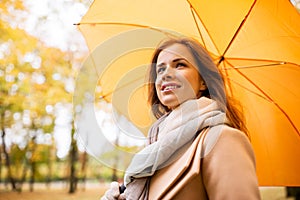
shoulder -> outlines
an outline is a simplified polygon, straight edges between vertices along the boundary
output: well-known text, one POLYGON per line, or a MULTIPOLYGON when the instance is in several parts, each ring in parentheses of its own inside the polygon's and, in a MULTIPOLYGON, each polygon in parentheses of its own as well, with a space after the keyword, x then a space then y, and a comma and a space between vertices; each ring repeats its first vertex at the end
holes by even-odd
POLYGON ((252 154, 252 147, 249 139, 246 135, 246 134, 239 130, 226 125, 221 125, 217 126, 211 127, 205 137, 203 147, 203 152, 202 156, 210 156, 208 155, 217 148, 219 149, 221 148, 224 150, 228 151, 232 149, 235 150, 243 149, 249 151, 248 153, 252 154))
POLYGON ((256 166, 254 152, 250 142, 245 133, 233 128, 226 126, 217 126, 210 129, 206 136, 204 145, 205 157, 202 158, 202 172, 203 180, 209 199, 259 199, 259 193, 256 172, 256 166))

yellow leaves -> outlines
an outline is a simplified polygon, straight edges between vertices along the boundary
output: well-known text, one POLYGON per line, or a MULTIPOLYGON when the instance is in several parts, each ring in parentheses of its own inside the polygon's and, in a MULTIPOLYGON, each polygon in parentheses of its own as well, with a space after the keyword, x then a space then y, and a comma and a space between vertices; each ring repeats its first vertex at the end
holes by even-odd
POLYGON ((5 94, 7 95, 6 100, 13 104, 21 104, 24 109, 36 109, 40 106, 42 110, 46 102, 53 104, 60 101, 68 102, 72 102, 72 96, 65 91, 65 85, 64 81, 73 73, 69 63, 69 61, 64 60, 65 54, 58 49, 48 48, 39 43, 37 39, 27 35, 24 31, 17 29, 13 29, 9 27, 4 23, 0 22, 0 29, 5 28, 5 34, 0 36, 0 40, 7 44, 7 52, 3 54, 5 59, 0 59, 1 72, 0 79, 1 88, 6 91, 5 94), (12 85, 18 85, 18 94, 11 96, 9 91, 11 90, 12 85), (7 70, 9 66, 13 66, 13 70, 7 70), (59 78, 55 78, 55 74, 59 76, 59 78), (24 101, 18 101, 18 99, 24 99, 24 101), (7 77, 11 77, 9 82, 7 77))
POLYGON ((15 8, 19 10, 23 10, 24 8, 23 1, 21 0, 15 0, 14 2, 13 0, 15 8))
POLYGON ((1 0, 0 8, 4 10, 7 10, 8 7, 14 7, 15 9, 22 10, 24 9, 23 1, 21 0, 1 0))

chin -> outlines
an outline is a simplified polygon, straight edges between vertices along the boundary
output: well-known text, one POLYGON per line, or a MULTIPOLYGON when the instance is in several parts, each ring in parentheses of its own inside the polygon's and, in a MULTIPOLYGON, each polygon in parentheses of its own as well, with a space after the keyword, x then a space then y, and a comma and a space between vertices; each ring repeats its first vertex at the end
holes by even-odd
POLYGON ((164 105, 170 109, 172 110, 173 109, 179 106, 181 104, 177 102, 176 103, 174 102, 171 103, 169 102, 165 102, 164 105))
POLYGON ((177 107, 179 104, 178 102, 174 103, 176 102, 168 102, 166 101, 162 103, 162 104, 170 109, 177 107))

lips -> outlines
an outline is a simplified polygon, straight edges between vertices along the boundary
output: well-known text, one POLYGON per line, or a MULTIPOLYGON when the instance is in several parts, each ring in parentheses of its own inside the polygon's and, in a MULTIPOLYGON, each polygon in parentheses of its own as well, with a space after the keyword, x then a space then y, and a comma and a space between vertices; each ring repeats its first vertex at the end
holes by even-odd
POLYGON ((182 86, 174 83, 169 83, 167 84, 163 84, 161 87, 161 91, 166 92, 167 91, 171 91, 181 87, 182 86))

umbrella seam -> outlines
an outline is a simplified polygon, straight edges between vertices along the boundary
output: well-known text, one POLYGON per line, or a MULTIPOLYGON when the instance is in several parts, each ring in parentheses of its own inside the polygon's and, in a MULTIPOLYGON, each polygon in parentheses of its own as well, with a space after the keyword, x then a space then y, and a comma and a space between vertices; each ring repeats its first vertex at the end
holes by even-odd
POLYGON ((214 45, 214 46, 219 54, 220 54, 220 52, 217 46, 212 37, 209 33, 208 29, 207 28, 203 22, 201 18, 198 13, 197 13, 192 5, 189 0, 186 1, 189 3, 189 4, 191 8, 191 12, 193 17, 198 30, 200 36, 202 40, 204 45, 205 45, 205 43, 200 30, 199 27, 199 26, 196 19, 195 14, 195 12, 198 18, 201 22, 204 28, 209 36, 209 37, 214 45))
MULTIPOLYGON (((289 64, 294 65, 300 67, 300 65, 296 63, 283 61, 272 60, 264 59, 260 59, 244 58, 228 57, 225 58, 226 61, 231 60, 242 60, 255 61, 268 62, 272 62, 272 64, 268 64, 253 66, 254 67, 263 67, 272 65, 285 64, 289 64)), ((230 69, 235 68, 247 68, 245 67, 233 67, 230 69)), ((229 71, 229 68, 228 69, 229 71)))
POLYGON ((116 88, 112 91, 106 93, 100 96, 99 99, 104 99, 108 96, 113 94, 115 92, 123 88, 124 87, 125 87, 139 80, 145 76, 141 76, 131 81, 126 83, 127 84, 123 84, 122 86, 116 88))
POLYGON ((259 97, 263 97, 263 99, 268 100, 274 104, 281 112, 286 118, 292 126, 298 135, 300 136, 300 133, 296 126, 288 115, 283 109, 280 105, 279 105, 265 92, 260 88, 251 80, 238 69, 233 67, 228 61, 227 59, 226 62, 229 66, 230 66, 243 77, 248 81, 257 89, 265 95, 265 97, 254 92, 248 89, 248 91, 252 92, 254 94, 258 95, 259 97))
MULTIPOLYGON (((248 12, 245 16, 241 23, 240 24, 237 30, 236 30, 234 35, 224 51, 221 57, 222 60, 222 57, 225 57, 225 55, 234 41, 241 29, 243 25, 244 25, 248 18, 251 13, 251 12, 256 4, 257 1, 255 0, 250 8, 248 12)), ((221 59, 220 61, 222 61, 221 59)))
POLYGON ((196 25, 197 30, 200 36, 202 41, 205 48, 207 49, 207 47, 204 39, 201 32, 198 24, 194 13, 194 9, 190 3, 190 10, 196 25))
POLYGON ((158 27, 154 27, 146 25, 137 24, 131 23, 113 22, 86 22, 82 23, 74 24, 78 26, 80 25, 117 25, 130 26, 143 28, 147 28, 166 34, 164 35, 168 35, 175 36, 175 35, 170 33, 166 31, 164 31, 158 27))

